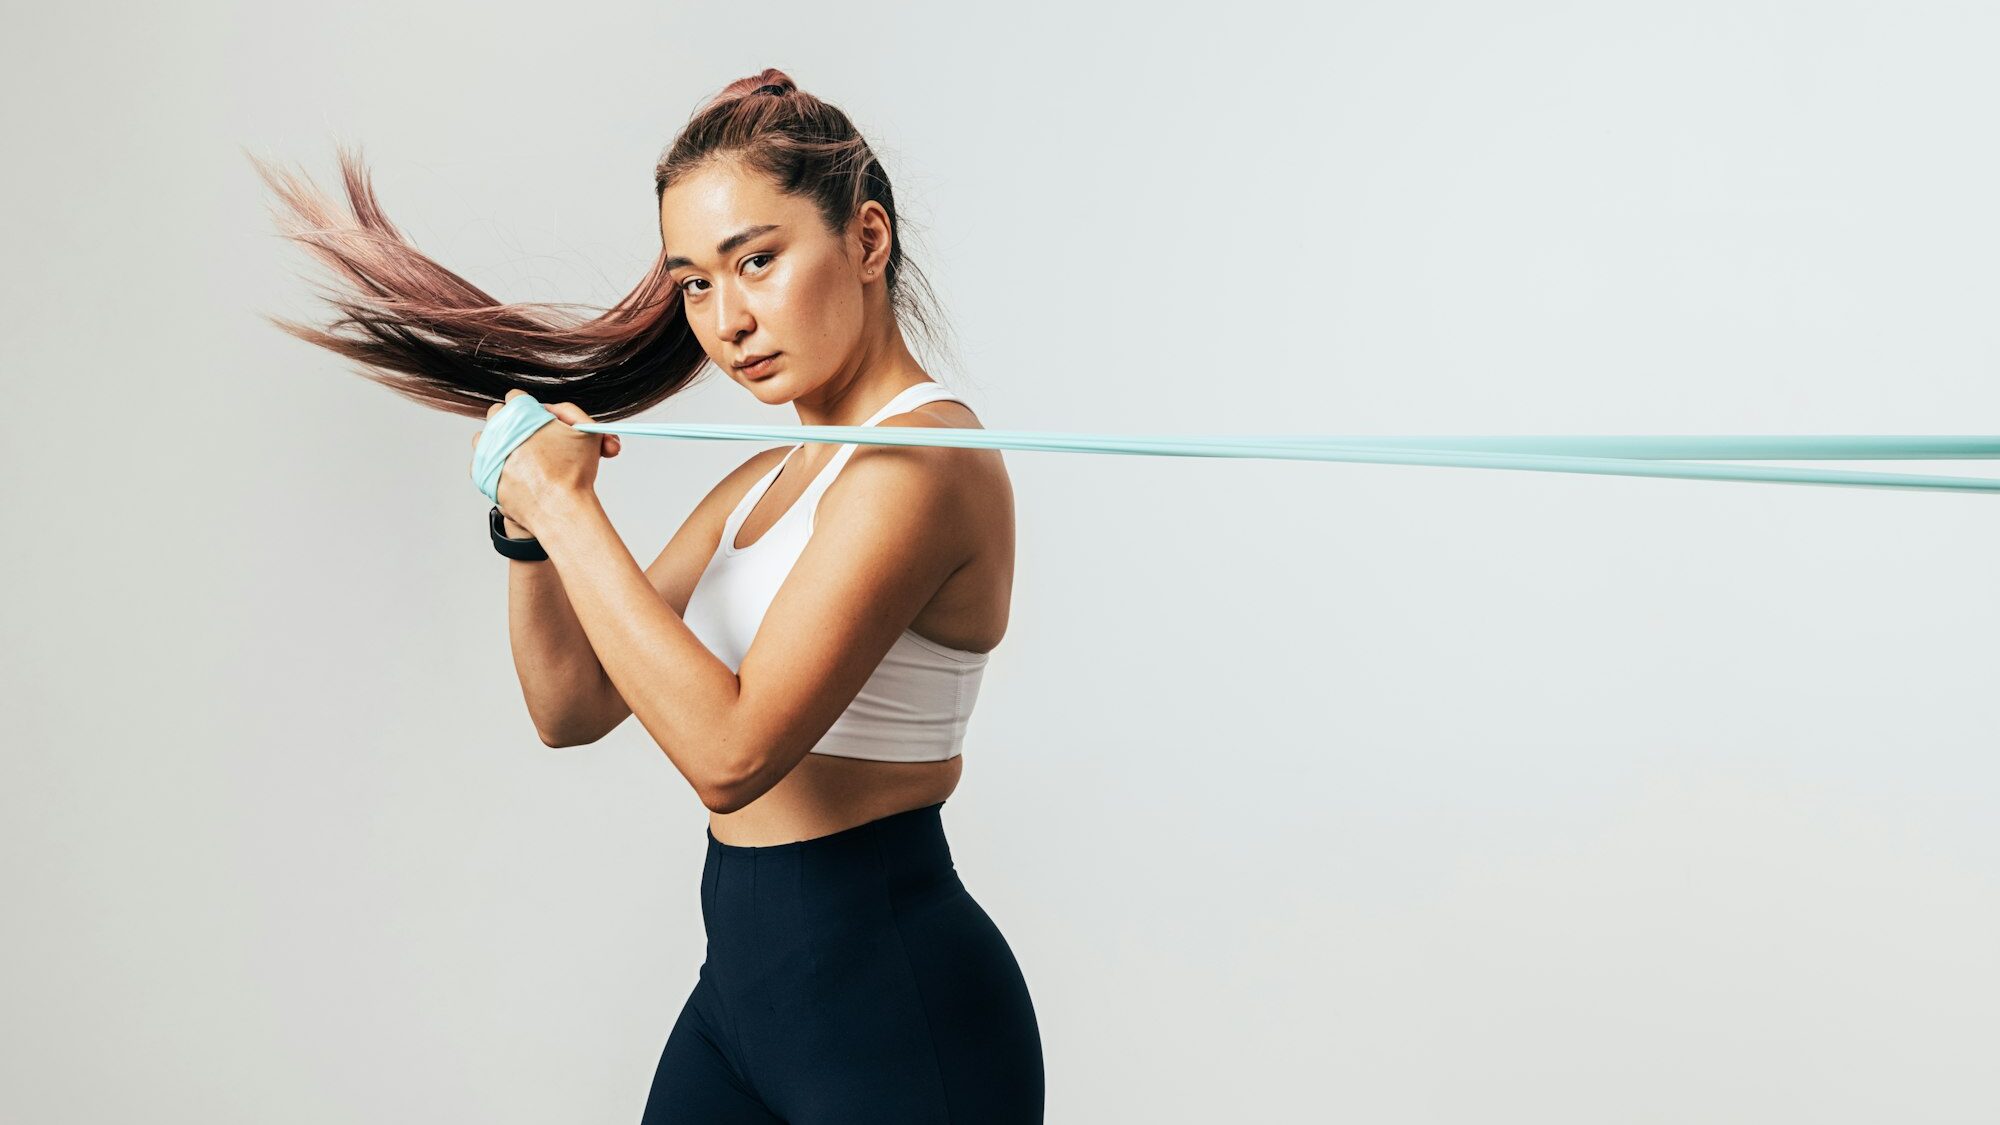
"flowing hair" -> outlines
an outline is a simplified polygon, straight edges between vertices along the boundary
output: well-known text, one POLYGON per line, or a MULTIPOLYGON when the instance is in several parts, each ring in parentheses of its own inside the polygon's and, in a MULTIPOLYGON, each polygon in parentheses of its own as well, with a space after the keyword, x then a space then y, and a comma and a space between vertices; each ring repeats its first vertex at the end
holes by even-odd
MULTIPOLYGON (((245 153, 282 205, 272 211, 286 238, 303 246, 347 284, 320 293, 342 315, 324 329, 267 316, 282 331, 358 362, 360 374, 408 398, 453 413, 479 418, 515 388, 546 402, 569 401, 597 420, 613 421, 639 413, 691 385, 709 359, 681 312, 681 292, 668 282, 663 247, 637 286, 610 308, 582 317, 571 303, 500 301, 416 249, 383 213, 358 151, 337 147, 347 206, 345 215, 309 181, 245 153)), ((915 264, 907 259, 888 173, 845 113, 798 88, 783 71, 770 68, 733 82, 697 110, 654 166, 655 215, 666 188, 715 161, 734 160, 767 176, 780 191, 811 199, 830 232, 840 235, 863 202, 875 199, 890 217, 891 243, 885 278, 893 316, 933 345, 941 342, 935 297, 915 264)))

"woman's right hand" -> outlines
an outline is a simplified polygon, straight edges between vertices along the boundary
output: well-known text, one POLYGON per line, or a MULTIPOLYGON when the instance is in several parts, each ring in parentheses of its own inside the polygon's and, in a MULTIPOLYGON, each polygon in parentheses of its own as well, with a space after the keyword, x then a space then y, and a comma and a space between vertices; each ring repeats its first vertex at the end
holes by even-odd
MULTIPOLYGON (((552 403, 543 406, 560 421, 571 426, 593 422, 591 417, 574 404, 566 402, 552 403)), ((606 434, 601 436, 601 455, 607 458, 616 456, 622 446, 617 435, 606 434)))

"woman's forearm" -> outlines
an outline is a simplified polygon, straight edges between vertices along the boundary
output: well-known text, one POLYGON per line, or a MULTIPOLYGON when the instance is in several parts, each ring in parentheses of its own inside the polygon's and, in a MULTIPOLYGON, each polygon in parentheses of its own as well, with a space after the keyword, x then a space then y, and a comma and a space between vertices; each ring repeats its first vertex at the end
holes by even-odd
POLYGON ((555 499, 535 514, 536 534, 561 574, 566 593, 607 678, 651 736, 711 810, 729 812, 740 798, 743 781, 762 757, 759 747, 743 744, 748 735, 740 713, 741 691, 738 676, 707 648, 655 588, 610 523, 593 491, 555 499))
MULTIPOLYGON (((553 561, 508 561, 508 623, 513 658, 531 720, 543 741, 550 746, 567 746, 596 741, 629 713, 602 667, 569 600, 553 561)), ((526 530, 506 519, 505 533, 512 537, 529 537, 526 530)))

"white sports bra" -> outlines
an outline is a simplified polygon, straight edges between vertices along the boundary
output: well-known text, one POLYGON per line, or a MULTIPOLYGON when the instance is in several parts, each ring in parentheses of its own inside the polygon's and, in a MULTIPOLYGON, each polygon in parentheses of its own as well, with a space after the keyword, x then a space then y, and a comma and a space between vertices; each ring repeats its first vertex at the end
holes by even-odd
MULTIPOLYGON (((886 761, 942 761, 958 755, 989 655, 945 646, 905 628, 855 698, 810 752, 819 754, 886 761)), ((812 534, 817 503, 857 446, 842 444, 787 510, 756 541, 740 549, 734 546, 742 524, 800 445, 748 490, 726 521, 716 549, 691 594, 683 620, 711 652, 737 672, 767 610, 812 534)), ((931 400, 964 401, 933 380, 906 387, 862 424, 869 426, 931 400)))

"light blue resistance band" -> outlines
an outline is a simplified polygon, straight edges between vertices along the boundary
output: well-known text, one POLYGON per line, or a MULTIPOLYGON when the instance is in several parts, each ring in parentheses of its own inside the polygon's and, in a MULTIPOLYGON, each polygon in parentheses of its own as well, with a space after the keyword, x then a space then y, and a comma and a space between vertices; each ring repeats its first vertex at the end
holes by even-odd
MULTIPOLYGON (((1592 436, 1129 435, 927 427, 775 426, 674 423, 592 423, 575 426, 581 432, 707 440, 956 447, 1039 451, 1397 464, 1907 489, 2000 492, 2000 479, 1703 463, 1669 458, 1760 460, 1951 460, 2000 458, 2000 435, 1913 435, 1592 436)), ((497 504, 495 491, 505 456, 553 416, 529 395, 519 395, 491 418, 475 452, 474 482, 497 504)))

